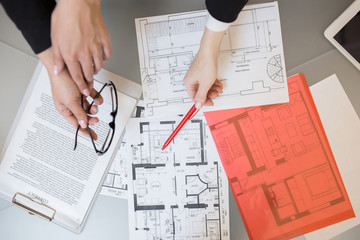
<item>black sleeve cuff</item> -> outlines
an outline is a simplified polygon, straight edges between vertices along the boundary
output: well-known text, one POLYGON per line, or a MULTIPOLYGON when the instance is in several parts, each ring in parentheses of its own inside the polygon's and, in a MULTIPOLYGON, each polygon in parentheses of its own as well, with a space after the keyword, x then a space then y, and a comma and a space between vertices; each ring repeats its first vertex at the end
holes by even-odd
POLYGON ((238 15, 248 1, 249 0, 206 0, 205 3, 210 15, 221 22, 230 23, 236 20, 238 15))
POLYGON ((22 33, 24 37, 31 47, 33 51, 37 54, 45 50, 51 46, 50 29, 51 14, 57 3, 53 0, 0 0, 5 10, 10 18, 15 24, 22 33))

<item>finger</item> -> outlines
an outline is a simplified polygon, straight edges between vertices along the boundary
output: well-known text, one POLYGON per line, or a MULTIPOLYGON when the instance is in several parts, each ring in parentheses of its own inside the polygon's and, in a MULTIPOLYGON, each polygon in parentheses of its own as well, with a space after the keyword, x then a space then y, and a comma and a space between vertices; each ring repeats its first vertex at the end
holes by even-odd
MULTIPOLYGON (((88 121, 90 126, 91 126, 99 122, 98 118, 89 117, 88 121)), ((90 137, 90 135, 87 128, 79 128, 79 131, 87 137, 91 138, 90 137)), ((98 137, 94 130, 93 130, 90 128, 89 127, 93 140, 97 140, 98 137)), ((75 119, 74 123, 75 122, 76 124, 76 120, 75 116, 73 115, 72 114, 72 118, 75 119)), ((76 125, 76 129, 77 127, 79 125, 76 125)))
POLYGON ((91 56, 86 54, 80 62, 83 74, 87 82, 88 87, 89 86, 93 85, 93 79, 94 71, 93 64, 91 56))
MULTIPOLYGON (((94 130, 90 128, 89 128, 93 139, 95 142, 98 138, 98 137, 94 130)), ((90 137, 90 136, 87 129, 82 129, 81 132, 85 134, 85 135, 90 137), (86 131, 86 133, 83 132, 86 131)))
MULTIPOLYGON (((78 128, 79 124, 76 118, 71 111, 67 108, 66 109, 66 110, 59 111, 62 116, 76 129, 78 128)), ((90 137, 86 128, 79 128, 79 131, 85 135, 85 136, 90 137)))
POLYGON ((83 103, 82 107, 85 111, 86 113, 88 108, 89 108, 90 104, 87 100, 85 96, 83 96, 83 103))
POLYGON ((198 83, 193 83, 193 82, 190 77, 186 76, 188 75, 186 74, 183 80, 185 86, 189 97, 190 97, 190 99, 194 100, 196 93, 198 89, 198 83))
POLYGON ((53 73, 56 75, 60 74, 63 71, 64 67, 64 61, 61 54, 59 49, 56 47, 54 47, 53 50, 53 60, 54 64, 53 69, 53 73))
POLYGON ((90 91, 83 77, 82 71, 80 66, 79 62, 75 61, 66 61, 66 64, 72 78, 81 92, 86 96, 88 96, 90 95, 90 91))
POLYGON ((205 103, 207 100, 207 95, 209 90, 212 86, 212 82, 205 81, 205 82, 200 83, 196 94, 194 100, 197 108, 201 108, 205 103))
POLYGON ((207 95, 207 98, 213 99, 219 96, 219 93, 216 91, 209 91, 207 95))
POLYGON ((90 96, 94 99, 94 103, 97 105, 101 105, 103 103, 103 99, 101 95, 101 94, 97 96, 98 93, 99 92, 94 89, 92 89, 90 93, 90 96))
POLYGON ((94 67, 95 73, 98 73, 101 69, 103 66, 103 60, 101 48, 97 47, 93 47, 95 48, 92 50, 94 67))
POLYGON ((93 115, 97 114, 99 110, 98 106, 96 105, 92 105, 92 107, 90 109, 90 114, 93 115))
POLYGON ((218 79, 216 79, 214 83, 215 86, 218 86, 223 88, 223 83, 218 79))
POLYGON ((213 106, 214 104, 212 100, 213 99, 207 98, 205 102, 204 106, 213 106))
POLYGON ((222 88, 215 85, 213 85, 210 89, 209 91, 215 91, 219 93, 222 93, 223 91, 223 89, 222 88))
POLYGON ((99 119, 96 117, 89 117, 88 121, 90 126, 94 125, 99 122, 99 119))
POLYGON ((102 44, 103 44, 102 48, 103 54, 103 58, 105 61, 109 59, 111 55, 112 51, 110 41, 110 37, 106 37, 103 41, 102 44))
POLYGON ((62 104, 58 104, 58 103, 54 101, 55 107, 58 112, 75 128, 77 128, 78 124, 78 123, 75 117, 69 109, 62 104))
MULTIPOLYGON (((87 114, 89 114, 94 115, 98 113, 98 109, 99 109, 97 105, 94 104, 90 107, 90 104, 84 97, 83 104, 83 108, 87 114), (89 110, 89 106, 90 108, 89 110)), ((89 125, 91 125, 90 123, 89 121, 89 125)))
POLYGON ((68 105, 67 107, 72 113, 75 117, 78 123, 81 127, 81 128, 85 129, 87 126, 88 121, 88 117, 85 111, 79 103, 75 101, 71 101, 68 105))

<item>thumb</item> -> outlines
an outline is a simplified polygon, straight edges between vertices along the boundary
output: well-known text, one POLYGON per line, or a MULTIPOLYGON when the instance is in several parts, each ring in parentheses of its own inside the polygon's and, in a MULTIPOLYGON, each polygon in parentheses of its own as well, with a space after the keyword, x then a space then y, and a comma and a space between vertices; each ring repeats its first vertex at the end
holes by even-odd
POLYGON ((208 82, 204 82, 200 84, 199 85, 199 86, 196 94, 194 99, 196 106, 197 109, 201 108, 205 103, 207 99, 207 94, 212 85, 212 84, 208 82))
POLYGON ((54 74, 57 75, 61 73, 63 71, 64 67, 64 61, 61 55, 59 50, 56 48, 54 48, 53 55, 54 53, 53 58, 53 65, 54 63, 53 70, 54 74))

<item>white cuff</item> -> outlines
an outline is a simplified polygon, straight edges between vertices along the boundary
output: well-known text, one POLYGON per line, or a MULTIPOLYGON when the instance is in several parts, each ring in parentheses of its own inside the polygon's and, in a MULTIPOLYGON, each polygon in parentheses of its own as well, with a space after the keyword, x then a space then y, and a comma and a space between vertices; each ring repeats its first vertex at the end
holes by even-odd
POLYGON ((221 32, 227 30, 231 24, 232 23, 228 23, 222 22, 216 19, 209 14, 208 13, 206 26, 209 30, 217 32, 221 32))

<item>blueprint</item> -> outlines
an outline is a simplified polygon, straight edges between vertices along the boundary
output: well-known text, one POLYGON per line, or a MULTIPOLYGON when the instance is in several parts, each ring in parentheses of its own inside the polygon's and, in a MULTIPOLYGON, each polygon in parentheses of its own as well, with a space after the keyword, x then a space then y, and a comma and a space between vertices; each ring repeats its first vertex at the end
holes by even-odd
POLYGON ((157 239, 200 239, 204 240, 211 239, 230 239, 229 222, 229 211, 228 186, 226 176, 218 157, 215 146, 205 121, 204 117, 198 117, 188 122, 175 138, 173 142, 163 151, 160 151, 165 141, 182 118, 173 117, 160 120, 154 119, 130 119, 126 130, 133 133, 127 136, 127 148, 132 160, 131 167, 131 179, 129 185, 129 233, 130 239, 150 240, 157 239))
MULTIPOLYGON (((128 199, 128 171, 127 166, 128 168, 127 160, 128 158, 126 150, 126 131, 121 143, 107 175, 102 187, 100 194, 110 196, 116 197, 124 199, 128 199)), ((144 105, 143 101, 140 101, 137 106, 135 111, 133 117, 139 118, 144 116, 144 105)))
POLYGON ((288 79, 290 103, 278 104, 204 113, 215 142, 232 190, 250 239, 289 239, 320 228, 354 217, 354 212, 342 180, 304 76, 300 74, 288 79))
MULTIPOLYGON (((226 32, 222 44, 218 63, 219 67, 218 76, 224 86, 224 92, 215 101, 215 107, 205 107, 202 111, 260 105, 284 102, 288 102, 288 93, 279 14, 277 2, 245 6, 237 19, 226 32)), ((191 107, 192 101, 188 96, 183 83, 183 78, 198 50, 200 41, 206 24, 207 11, 191 12, 136 19, 136 26, 142 83, 144 99, 146 103, 146 116, 174 115, 178 113, 184 113, 191 107)))

